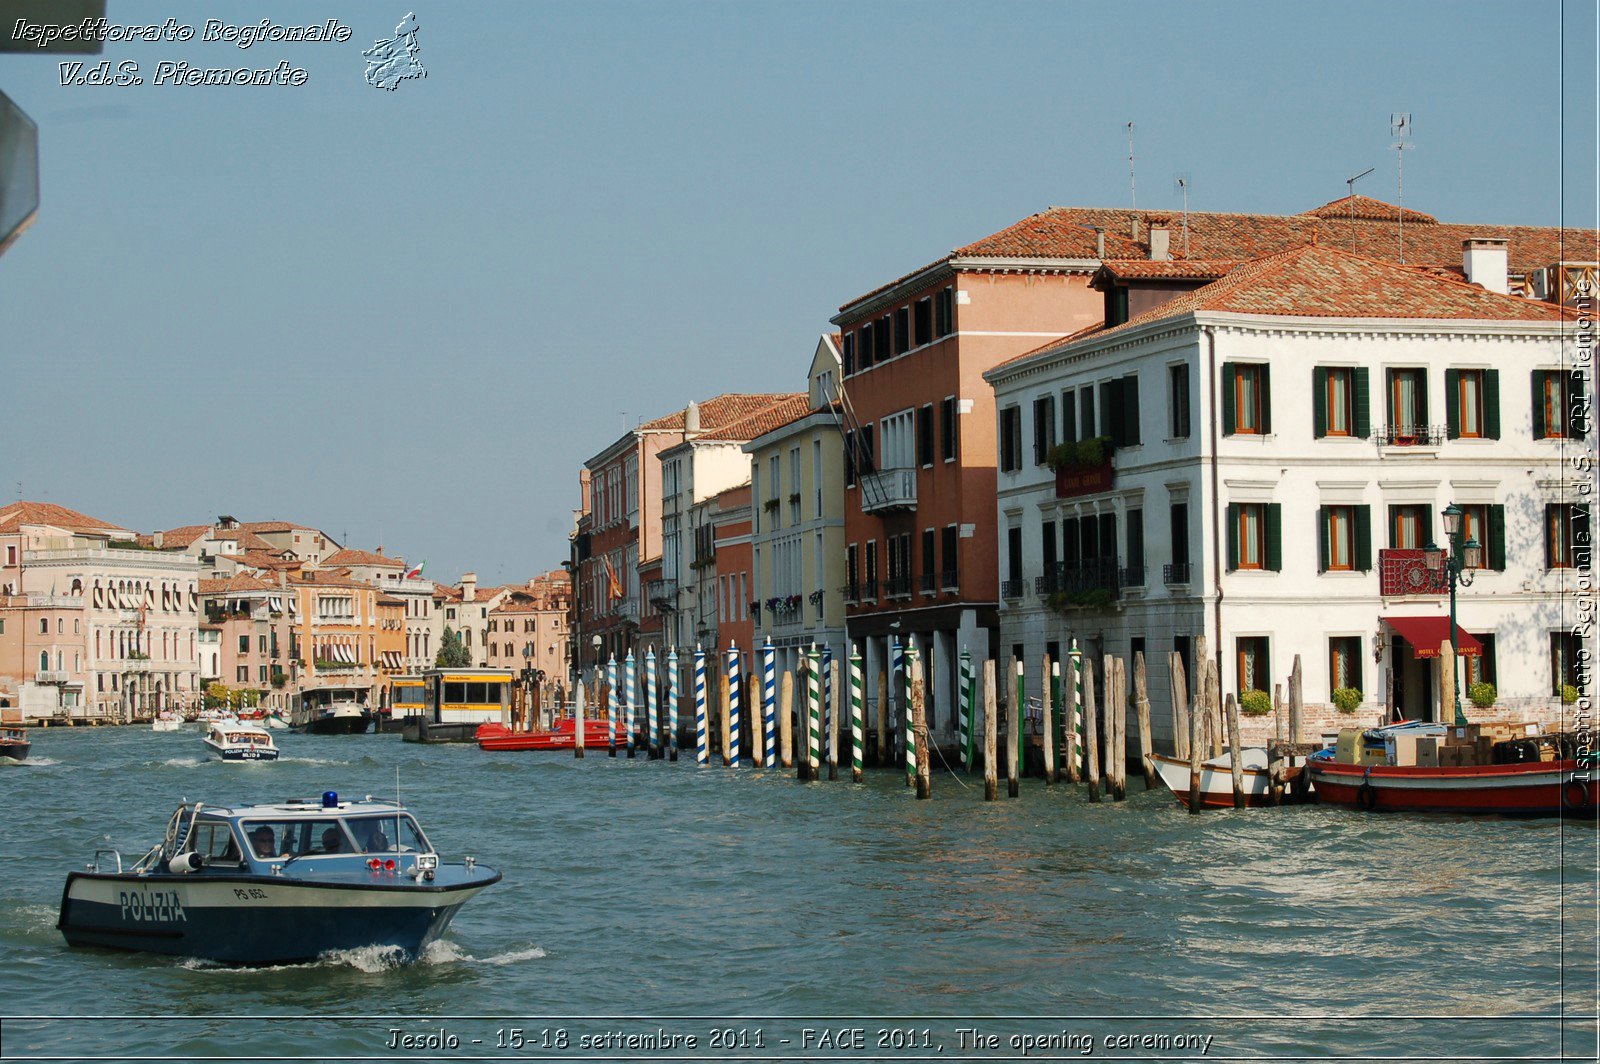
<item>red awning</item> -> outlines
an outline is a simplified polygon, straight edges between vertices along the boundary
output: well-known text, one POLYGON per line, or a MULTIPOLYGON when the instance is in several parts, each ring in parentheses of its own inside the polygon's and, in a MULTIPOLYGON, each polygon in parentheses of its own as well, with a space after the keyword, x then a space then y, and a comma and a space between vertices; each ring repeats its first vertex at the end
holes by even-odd
MULTIPOLYGON (((1421 659, 1438 657, 1440 645, 1450 642, 1450 625, 1448 616, 1421 616, 1417 617, 1386 617, 1381 619, 1411 646, 1415 657, 1421 659)), ((1457 626, 1456 630, 1458 652, 1464 656, 1480 656, 1483 648, 1480 642, 1469 633, 1457 626)))

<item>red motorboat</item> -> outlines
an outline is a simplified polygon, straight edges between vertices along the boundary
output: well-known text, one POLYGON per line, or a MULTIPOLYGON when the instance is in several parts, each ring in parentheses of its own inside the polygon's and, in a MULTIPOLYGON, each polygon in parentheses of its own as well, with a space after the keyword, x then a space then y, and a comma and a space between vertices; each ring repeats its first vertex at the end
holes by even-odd
MULTIPOLYGON (((474 737, 481 750, 571 750, 575 745, 576 735, 575 718, 556 719, 552 729, 528 731, 516 730, 497 722, 486 723, 479 726, 474 737)), ((606 748, 609 744, 608 723, 602 719, 585 721, 584 740, 585 748, 606 748)))
POLYGON ((1576 759, 1454 767, 1431 767, 1344 764, 1314 756, 1306 761, 1319 802, 1376 811, 1442 812, 1583 817, 1595 816, 1597 796, 1596 767, 1587 761, 1582 769, 1576 759))

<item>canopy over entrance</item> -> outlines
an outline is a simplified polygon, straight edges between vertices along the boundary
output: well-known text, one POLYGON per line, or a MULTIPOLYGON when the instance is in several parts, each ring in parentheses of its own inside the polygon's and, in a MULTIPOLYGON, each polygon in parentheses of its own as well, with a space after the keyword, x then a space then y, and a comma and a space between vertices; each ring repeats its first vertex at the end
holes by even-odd
MULTIPOLYGON (((1420 616, 1415 617, 1385 617, 1381 620, 1411 645, 1415 658, 1421 659, 1438 657, 1440 645, 1450 641, 1450 624, 1448 616, 1420 616)), ((1459 653, 1464 656, 1480 656, 1483 649, 1481 643, 1469 633, 1456 626, 1456 643, 1459 653)))

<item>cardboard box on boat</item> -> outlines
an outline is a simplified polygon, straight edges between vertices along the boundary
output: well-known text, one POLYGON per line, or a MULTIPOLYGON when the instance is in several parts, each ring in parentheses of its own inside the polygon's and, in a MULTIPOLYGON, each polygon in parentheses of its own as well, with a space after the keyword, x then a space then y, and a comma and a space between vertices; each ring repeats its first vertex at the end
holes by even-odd
POLYGON ((1439 742, 1437 738, 1431 737, 1418 737, 1416 741, 1416 766, 1421 767, 1439 767, 1439 742))
POLYGON ((1401 767, 1438 767, 1440 763, 1438 741, 1435 737, 1408 735, 1393 736, 1391 742, 1393 751, 1389 760, 1390 764, 1401 767))

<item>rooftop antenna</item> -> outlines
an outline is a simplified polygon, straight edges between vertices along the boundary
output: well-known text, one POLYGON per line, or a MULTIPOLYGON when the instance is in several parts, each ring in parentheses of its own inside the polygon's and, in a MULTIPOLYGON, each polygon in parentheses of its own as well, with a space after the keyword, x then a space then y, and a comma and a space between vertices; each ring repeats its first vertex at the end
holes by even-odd
POLYGON ((1403 233, 1403 165, 1404 151, 1415 146, 1411 141, 1412 119, 1411 113, 1391 113, 1391 135, 1396 139, 1392 146, 1397 152, 1398 174, 1398 206, 1399 210, 1398 231, 1399 262, 1405 264, 1403 233))
POLYGON ((1192 181, 1191 175, 1187 172, 1183 172, 1176 175, 1174 180, 1177 188, 1182 194, 1183 211, 1183 249, 1184 257, 1188 259, 1190 252, 1187 197, 1190 185, 1192 181))
POLYGON ((1128 141, 1128 157, 1130 173, 1130 186, 1131 208, 1137 210, 1134 159, 1134 143, 1133 139, 1134 127, 1133 121, 1129 121, 1126 126, 1128 141))
POLYGON ((1348 191, 1347 207, 1348 211, 1348 219, 1353 225, 1354 217, 1354 186, 1357 181, 1374 172, 1375 167, 1370 167, 1360 173, 1351 177, 1346 180, 1348 191))

